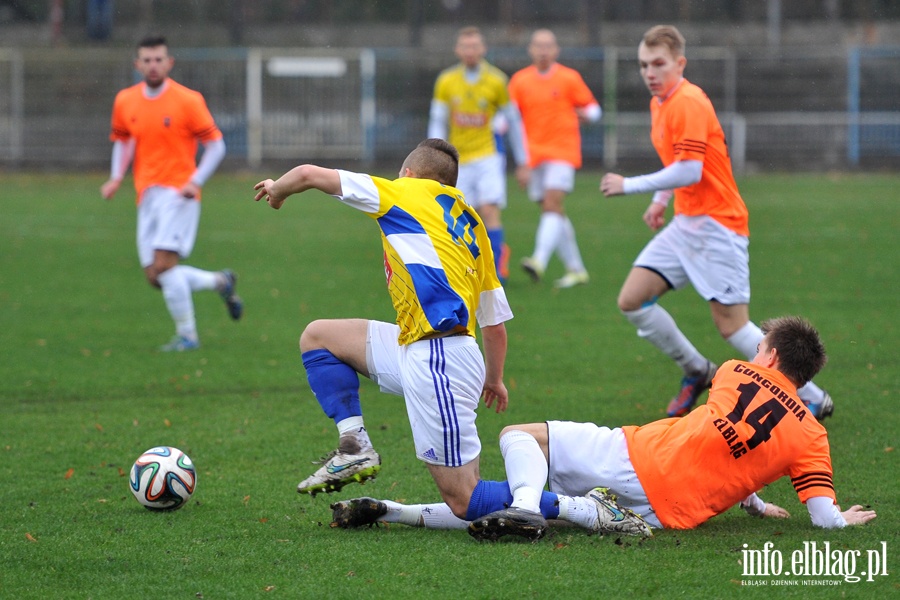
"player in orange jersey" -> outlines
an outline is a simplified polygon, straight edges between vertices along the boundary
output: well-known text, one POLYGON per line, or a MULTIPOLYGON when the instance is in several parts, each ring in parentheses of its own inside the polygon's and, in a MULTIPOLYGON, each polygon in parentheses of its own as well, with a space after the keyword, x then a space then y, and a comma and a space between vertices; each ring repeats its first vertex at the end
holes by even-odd
POLYGON ((240 319, 243 309, 241 299, 235 294, 236 276, 230 269, 214 272, 179 264, 180 260, 189 256, 195 241, 199 222, 201 188, 218 166, 225 154, 225 144, 201 94, 182 86, 167 76, 175 62, 169 55, 166 40, 161 36, 148 36, 140 42, 134 68, 143 76, 144 81, 119 92, 114 103, 110 138, 113 142, 110 179, 101 186, 101 196, 108 200, 114 197, 132 160, 138 208, 137 241, 139 260, 149 283, 161 290, 168 310, 175 323, 177 334, 160 351, 183 351, 197 349, 199 345, 192 295, 193 291, 214 290, 221 295, 233 320, 240 319), (195 159, 199 141, 205 147, 199 166, 195 159))
POLYGON ((598 121, 601 116, 600 106, 580 75, 574 70, 557 63, 559 48, 554 34, 545 28, 533 32, 528 49, 533 64, 513 74, 509 86, 510 98, 519 110, 523 121, 529 159, 528 166, 521 166, 516 170, 519 184, 527 188, 531 201, 540 202, 542 211, 532 255, 522 260, 522 266, 535 282, 540 280, 552 254, 557 252, 568 273, 555 283, 556 287, 565 288, 587 283, 589 279, 576 240, 574 229, 564 210, 564 198, 573 189, 575 172, 582 165, 580 123, 598 121))
MULTIPOLYGON (((610 429, 593 424, 558 421, 508 426, 501 432, 500 443, 513 500, 508 508, 473 520, 468 529, 473 536, 488 540, 508 533, 534 539, 533 530, 546 526, 537 501, 548 493, 543 489, 546 483, 561 509, 558 517, 594 531, 600 518, 623 523, 639 518, 654 528, 691 529, 738 504, 752 516, 789 518, 787 510, 758 498, 757 491, 784 476, 789 476, 800 501, 806 505, 814 526, 835 528, 866 523, 877 515, 857 504, 842 513, 836 502, 827 432, 797 396, 797 387, 807 382, 826 362, 825 350, 817 331, 801 317, 781 317, 761 323, 765 335, 752 362, 729 360, 717 371, 707 403, 683 418, 667 418, 644 425, 610 429)), ((353 526, 360 526, 361 511, 338 510, 353 503, 346 501, 335 506, 336 523, 356 516, 353 526)), ((355 502, 367 515, 375 514, 372 502, 355 502)), ((380 520, 387 520, 396 506, 381 501, 385 508, 380 520)), ((641 529, 621 532, 647 534, 641 529)))
MULTIPOLYGON (((668 416, 681 416, 689 412, 702 392, 709 387, 717 367, 695 348, 657 301, 665 292, 691 284, 709 304, 713 320, 722 337, 748 358, 752 358, 763 335, 758 326, 749 320, 749 242, 748 213, 734 179, 724 133, 707 94, 682 76, 686 65, 684 38, 675 27, 664 25, 647 30, 638 50, 641 75, 652 96, 650 106, 652 123, 651 140, 665 168, 659 171, 631 178, 608 172, 599 186, 605 196, 654 192, 653 198, 642 219, 654 231, 663 227, 666 207, 674 193, 674 219, 653 238, 638 256, 618 296, 619 309, 644 337, 680 365, 684 373, 679 394, 669 403, 668 416)), ((833 414, 833 403, 829 394, 810 381, 800 391, 800 396, 818 420, 833 414)))

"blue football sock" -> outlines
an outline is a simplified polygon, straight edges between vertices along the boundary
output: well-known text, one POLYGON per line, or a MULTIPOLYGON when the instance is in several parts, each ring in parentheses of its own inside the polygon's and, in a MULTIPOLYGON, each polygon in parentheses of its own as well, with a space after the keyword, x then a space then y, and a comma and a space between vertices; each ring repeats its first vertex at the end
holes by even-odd
POLYGON ((486 231, 491 244, 491 248, 494 256, 495 268, 499 277, 502 277, 501 270, 501 260, 504 242, 504 231, 501 227, 497 229, 493 229, 486 231))
POLYGON ((333 419, 337 423, 349 417, 362 416, 359 394, 359 378, 357 373, 353 368, 339 360, 329 351, 325 349, 317 349, 302 353, 301 357, 307 373, 307 379, 312 390, 326 415, 333 419))
MULTIPOLYGON (((466 520, 470 521, 495 511, 509 507, 513 500, 507 481, 502 482, 481 480, 473 491, 466 515, 466 520)), ((548 519, 555 519, 559 517, 558 495, 544 490, 541 497, 540 506, 542 515, 548 519)))

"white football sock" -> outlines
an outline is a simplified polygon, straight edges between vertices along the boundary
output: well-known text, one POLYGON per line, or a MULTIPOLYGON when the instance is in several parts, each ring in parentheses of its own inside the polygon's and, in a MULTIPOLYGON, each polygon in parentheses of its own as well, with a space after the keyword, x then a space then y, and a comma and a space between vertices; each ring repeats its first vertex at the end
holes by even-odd
POLYGON ((540 500, 548 475, 548 466, 544 455, 537 441, 532 435, 522 431, 514 430, 503 435, 500 439, 501 454, 504 458, 508 484, 513 496, 512 506, 533 512, 540 513, 540 500))
POLYGON ((342 420, 336 424, 339 432, 339 436, 350 435, 356 438, 359 443, 361 450, 366 450, 373 449, 370 439, 364 425, 364 421, 362 416, 353 416, 342 420))
POLYGON ((553 253, 558 247, 561 239, 564 222, 564 217, 558 213, 550 212, 542 212, 536 235, 535 249, 532 258, 544 269, 553 253))
POLYGON ((165 303, 170 314, 175 323, 177 334, 193 341, 198 340, 193 302, 190 287, 184 273, 178 266, 160 274, 157 278, 160 285, 165 303))
POLYGON ((203 270, 187 265, 180 265, 175 267, 183 272, 192 291, 218 290, 224 284, 224 278, 220 272, 203 270))
POLYGON ((564 216, 563 221, 562 232, 558 248, 558 253, 568 272, 573 272, 580 273, 586 271, 579 249, 574 228, 568 216, 564 216))
POLYGON ((764 335, 758 326, 749 320, 742 328, 727 338, 727 341, 740 352, 746 356, 748 360, 752 360, 756 355, 758 351, 758 345, 763 340, 764 335))
POLYGON ((678 328, 674 320, 665 309, 655 303, 633 311, 623 311, 626 318, 638 329, 637 333, 641 337, 646 339, 681 366, 686 375, 694 375, 706 369, 707 359, 699 353, 696 349, 678 328))
POLYGON ((807 404, 813 403, 814 404, 818 404, 824 399, 825 391, 811 381, 805 385, 798 389, 798 395, 803 402, 807 404))
POLYGON ((407 505, 388 500, 383 500, 389 511, 379 520, 386 522, 403 524, 415 527, 423 527, 431 529, 464 529, 468 527, 469 522, 459 518, 453 514, 448 505, 444 503, 407 505))
POLYGON ((596 504, 592 501, 585 497, 575 497, 559 495, 559 518, 585 528, 591 528, 597 518, 597 511, 596 504))

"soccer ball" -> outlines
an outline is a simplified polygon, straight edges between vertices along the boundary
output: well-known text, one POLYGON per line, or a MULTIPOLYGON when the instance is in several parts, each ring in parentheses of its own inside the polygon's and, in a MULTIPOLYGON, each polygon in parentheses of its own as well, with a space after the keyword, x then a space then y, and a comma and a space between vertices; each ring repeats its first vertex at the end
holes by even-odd
POLYGON ((130 488, 138 502, 151 511, 171 511, 182 507, 188 502, 196 487, 196 472, 190 457, 175 447, 161 446, 149 449, 138 458, 132 467, 130 479, 130 488))

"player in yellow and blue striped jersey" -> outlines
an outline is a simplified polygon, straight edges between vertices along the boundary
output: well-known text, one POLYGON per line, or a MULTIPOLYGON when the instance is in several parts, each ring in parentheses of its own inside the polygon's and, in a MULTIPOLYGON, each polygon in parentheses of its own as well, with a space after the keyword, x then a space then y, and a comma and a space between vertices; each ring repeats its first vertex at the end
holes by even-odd
POLYGON ((501 508, 512 499, 507 483, 482 481, 479 475, 480 443, 475 425, 475 411, 481 398, 500 413, 507 407, 508 393, 502 378, 507 346, 505 323, 513 315, 495 271, 493 255, 483 223, 455 187, 458 171, 458 152, 446 140, 427 139, 408 155, 396 180, 309 165, 297 166, 276 181, 269 179, 257 183, 255 200, 265 199, 274 208, 280 208, 288 196, 316 188, 375 219, 381 229, 387 285, 398 317, 395 324, 363 319, 316 320, 308 325, 300 337, 300 346, 309 384, 325 413, 335 421, 340 437, 339 447, 326 458, 322 467, 298 485, 299 493, 333 492, 354 481, 361 482, 377 475, 381 462, 365 429, 359 398, 359 372, 377 383, 384 392, 405 397, 417 457, 425 462, 451 512, 446 519, 473 518, 501 508), (481 328, 484 350, 483 356, 476 340, 476 323, 481 328))
POLYGON ((508 275, 509 248, 505 245, 500 211, 506 206, 506 161, 501 138, 494 130, 495 117, 499 117, 509 138, 509 148, 518 166, 527 166, 527 159, 523 131, 518 110, 510 101, 507 89, 508 78, 503 72, 485 60, 486 46, 480 30, 475 27, 465 27, 458 33, 455 52, 461 62, 441 72, 436 81, 430 112, 428 137, 446 139, 458 149, 460 157, 460 166, 457 186, 463 193, 466 199, 477 211, 487 228, 500 278, 503 283, 508 275))

